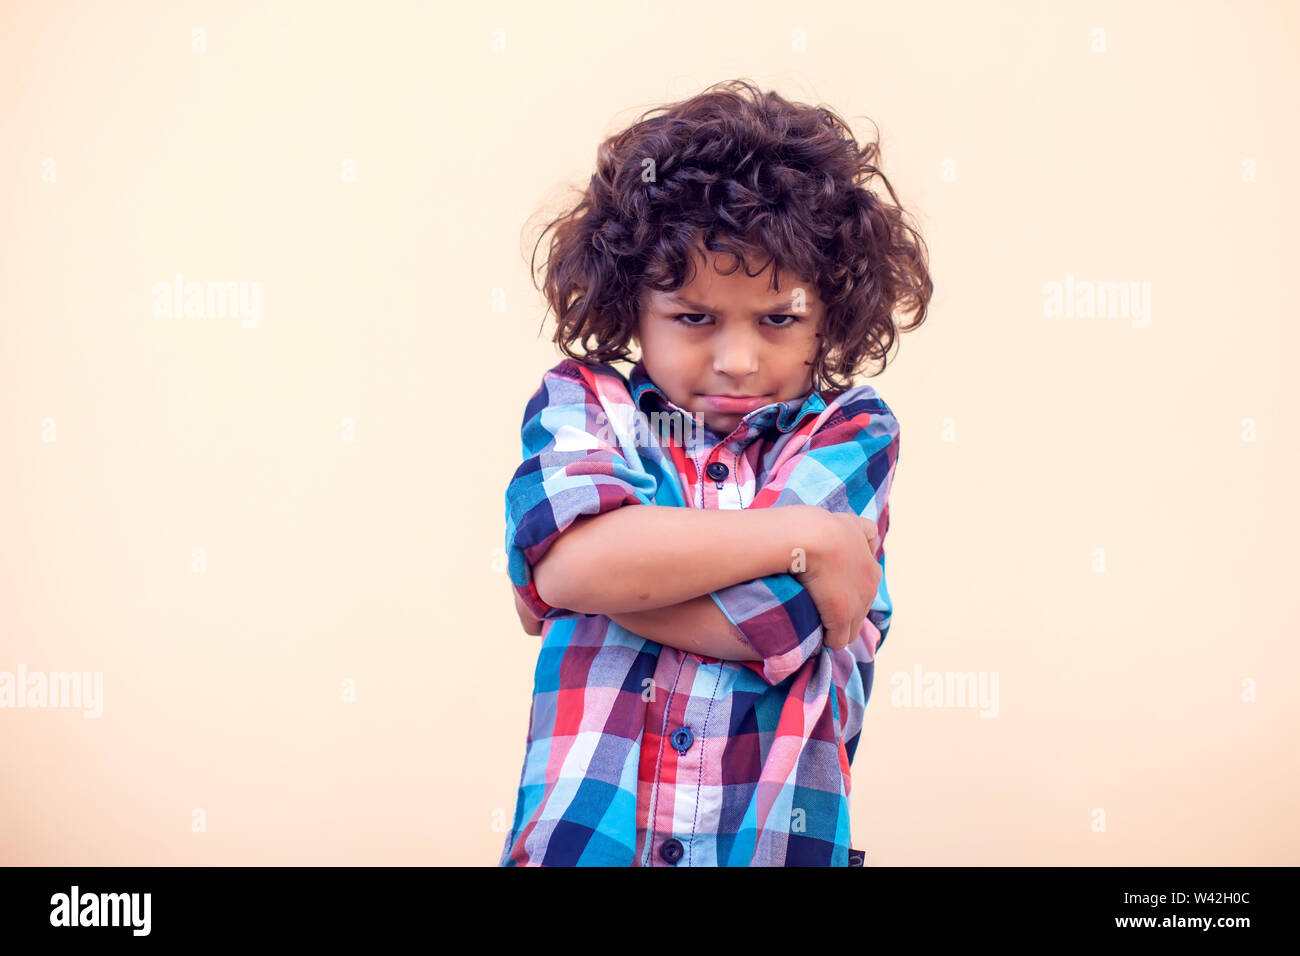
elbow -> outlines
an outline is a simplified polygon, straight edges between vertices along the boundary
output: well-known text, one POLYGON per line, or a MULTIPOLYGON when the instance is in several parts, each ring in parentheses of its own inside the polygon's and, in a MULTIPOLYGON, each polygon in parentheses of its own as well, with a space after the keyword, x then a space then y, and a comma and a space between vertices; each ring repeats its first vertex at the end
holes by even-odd
POLYGON ((566 549, 558 549, 558 542, 533 566, 533 582, 539 596, 548 605, 584 614, 596 613, 589 605, 589 596, 583 593, 577 585, 586 578, 570 559, 566 549))
POLYGON ((547 604, 553 607, 569 608, 568 599, 564 592, 563 584, 566 577, 563 572, 562 562, 558 561, 554 546, 532 567, 533 583, 539 597, 547 604))
POLYGON ((533 567, 534 585, 541 599, 550 605, 585 614, 600 613, 591 603, 593 597, 586 586, 594 577, 582 566, 584 557, 590 549, 583 547, 583 529, 592 516, 580 516, 573 525, 556 539, 533 567))

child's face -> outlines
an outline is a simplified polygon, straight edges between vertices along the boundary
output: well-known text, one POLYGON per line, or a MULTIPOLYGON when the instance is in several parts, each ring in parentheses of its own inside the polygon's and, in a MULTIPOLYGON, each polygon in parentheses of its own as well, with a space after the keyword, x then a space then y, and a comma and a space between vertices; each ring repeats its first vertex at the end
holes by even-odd
POLYGON ((811 283, 801 282, 782 270, 783 290, 778 294, 770 288, 772 266, 752 279, 741 267, 728 276, 714 271, 718 263, 729 269, 735 262, 727 254, 710 253, 693 282, 672 293, 644 290, 633 338, 639 343, 646 371, 672 402, 694 413, 719 435, 729 435, 745 413, 762 405, 804 397, 812 388, 812 362, 816 355, 824 307, 811 283), (729 395, 755 396, 746 402, 722 402, 709 397, 729 395))

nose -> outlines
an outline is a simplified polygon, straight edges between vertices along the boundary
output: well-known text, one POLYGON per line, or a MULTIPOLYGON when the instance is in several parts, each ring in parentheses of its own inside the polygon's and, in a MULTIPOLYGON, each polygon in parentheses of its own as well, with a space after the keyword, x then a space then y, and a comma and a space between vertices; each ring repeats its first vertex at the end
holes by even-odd
POLYGON ((748 329, 732 329, 716 335, 713 366, 715 373, 735 379, 742 379, 758 371, 758 346, 748 329))

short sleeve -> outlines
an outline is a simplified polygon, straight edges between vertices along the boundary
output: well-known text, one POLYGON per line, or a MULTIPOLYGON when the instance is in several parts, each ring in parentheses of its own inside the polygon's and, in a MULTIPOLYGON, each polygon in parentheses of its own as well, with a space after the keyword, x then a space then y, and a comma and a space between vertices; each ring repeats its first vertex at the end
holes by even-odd
POLYGON ((633 407, 625 381, 606 366, 587 366, 569 358, 547 372, 525 408, 521 432, 523 458, 505 492, 507 571, 512 584, 535 617, 545 620, 577 613, 549 605, 537 595, 532 570, 564 531, 582 516, 594 516, 629 504, 652 504, 657 481, 644 469, 634 443, 618 425, 628 420, 633 407))
MULTIPOLYGON (((862 631, 872 658, 890 628, 892 605, 886 581, 884 544, 889 524, 888 497, 896 468, 899 445, 899 425, 892 412, 870 385, 848 390, 831 403, 819 424, 807 435, 793 440, 789 452, 783 452, 748 507, 812 505, 834 512, 854 513, 877 522, 881 580, 862 631)), ((792 674, 822 648, 823 628, 812 597, 793 574, 783 572, 710 592, 717 606, 761 657, 764 678, 774 685, 792 674)))

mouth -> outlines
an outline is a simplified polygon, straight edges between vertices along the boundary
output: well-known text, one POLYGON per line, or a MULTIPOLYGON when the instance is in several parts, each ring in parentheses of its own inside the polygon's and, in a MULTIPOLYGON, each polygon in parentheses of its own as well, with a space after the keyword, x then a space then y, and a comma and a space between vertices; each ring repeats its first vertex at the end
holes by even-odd
POLYGON ((698 397, 707 406, 715 411, 726 413, 738 413, 743 414, 770 403, 772 400, 770 395, 716 395, 702 394, 698 397))

